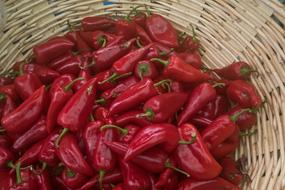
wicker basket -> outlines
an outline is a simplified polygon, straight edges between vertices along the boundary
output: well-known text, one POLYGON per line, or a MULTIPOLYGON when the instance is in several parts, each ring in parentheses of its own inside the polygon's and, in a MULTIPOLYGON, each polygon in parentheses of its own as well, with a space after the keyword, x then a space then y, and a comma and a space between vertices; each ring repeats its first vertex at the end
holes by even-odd
POLYGON ((130 6, 145 4, 150 6, 151 10, 163 15, 173 22, 178 29, 191 33, 191 24, 195 27, 205 51, 203 58, 204 63, 211 67, 220 67, 238 59, 247 60, 260 74, 252 77, 252 81, 266 102, 264 107, 260 110, 257 125, 252 131, 257 130, 256 134, 242 138, 241 145, 236 154, 236 158, 242 158, 245 170, 249 175, 252 181, 245 184, 243 189, 266 190, 285 190, 285 130, 284 126, 285 120, 285 103, 284 99, 285 93, 285 14, 285 5, 275 0, 155 0, 115 0, 111 2, 100 0, 8 0, 4 2, 6 9, 6 23, 0 38, 0 65, 2 71, 7 70, 17 60, 21 60, 31 55, 31 49, 34 45, 55 35, 61 34, 68 30, 67 19, 73 24, 78 25, 80 20, 88 15, 116 14, 121 15, 130 10, 130 6))

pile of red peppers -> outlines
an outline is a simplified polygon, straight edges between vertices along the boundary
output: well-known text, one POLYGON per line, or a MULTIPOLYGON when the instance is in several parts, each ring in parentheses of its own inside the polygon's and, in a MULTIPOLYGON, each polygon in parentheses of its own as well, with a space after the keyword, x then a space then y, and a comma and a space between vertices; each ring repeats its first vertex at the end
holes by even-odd
POLYGON ((257 123, 256 111, 262 104, 261 98, 253 85, 248 81, 253 70, 248 64, 242 61, 235 62, 223 68, 205 70, 199 51, 200 45, 195 33, 191 36, 177 31, 167 19, 155 13, 140 11, 137 6, 124 18, 103 16, 87 17, 82 20, 80 29, 73 27, 64 36, 57 36, 33 47, 33 56, 28 60, 17 62, 11 70, 0 76, 0 116, 1 120, 0 137, 0 190, 48 190, 52 189, 67 190, 189 190, 239 190, 244 177, 232 155, 239 144, 241 132, 250 128, 257 123))

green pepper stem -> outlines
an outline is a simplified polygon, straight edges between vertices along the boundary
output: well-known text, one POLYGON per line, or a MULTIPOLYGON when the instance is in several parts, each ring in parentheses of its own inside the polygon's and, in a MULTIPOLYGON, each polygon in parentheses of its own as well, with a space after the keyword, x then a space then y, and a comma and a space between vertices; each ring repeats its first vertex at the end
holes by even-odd
POLYGON ((71 170, 67 170, 67 174, 66 172, 67 177, 71 178, 75 176, 75 173, 71 170))
POLYGON ((95 119, 92 113, 89 115, 89 120, 91 121, 95 121, 95 119))
POLYGON ((251 112, 249 113, 254 112, 252 109, 248 108, 245 109, 242 109, 238 112, 233 115, 230 116, 230 119, 234 122, 236 122, 238 118, 242 113, 247 112, 251 112))
POLYGON ((106 103, 106 99, 102 97, 98 99, 94 102, 97 104, 105 104, 106 103))
POLYGON ((78 77, 80 78, 77 78, 73 80, 65 86, 63 88, 64 91, 66 92, 71 89, 71 88, 77 81, 84 80, 84 78, 82 77, 78 77))
POLYGON ((153 59, 149 59, 153 62, 155 61, 158 62, 162 64, 166 67, 169 63, 169 61, 167 60, 163 60, 159 58, 151 58, 153 59))
POLYGON ((157 87, 166 83, 171 83, 171 80, 169 79, 165 79, 163 80, 162 80, 154 84, 155 87, 157 87))
POLYGON ((146 10, 147 16, 151 16, 152 14, 152 13, 147 5, 144 5, 146 10))
POLYGON ((15 169, 15 166, 12 161, 8 161, 7 163, 7 167, 14 169, 15 169))
POLYGON ((6 100, 7 97, 5 93, 0 93, 0 101, 6 100))
POLYGON ((246 76, 253 72, 257 72, 258 74, 258 71, 257 70, 253 70, 253 69, 248 67, 244 67, 240 69, 240 73, 242 76, 246 76))
POLYGON ((137 46, 140 48, 144 47, 143 46, 141 43, 139 38, 137 38, 136 41, 137 46))
POLYGON ((18 162, 15 167, 16 173, 16 183, 18 184, 22 183, 21 170, 21 164, 22 163, 18 162))
POLYGON ((117 80, 126 76, 128 76, 132 74, 132 72, 128 72, 128 73, 121 74, 113 73, 111 76, 104 80, 100 82, 97 83, 100 84, 100 85, 105 83, 108 82, 115 82, 117 80))
POLYGON ((243 136, 241 137, 246 136, 251 136, 257 133, 257 132, 256 128, 254 131, 244 132, 240 132, 240 136, 243 136))
POLYGON ((196 141, 197 135, 196 133, 192 133, 191 136, 191 140, 189 141, 181 140, 180 139, 179 144, 185 145, 189 145, 192 144, 196 141))
POLYGON ((165 167, 168 168, 172 169, 177 172, 182 174, 189 178, 190 176, 191 175, 186 172, 174 166, 168 161, 165 162, 165 167))
POLYGON ((98 43, 102 45, 100 46, 104 48, 106 46, 107 40, 105 36, 100 36, 97 40, 98 43))
POLYGON ((154 111, 150 108, 147 108, 145 112, 137 115, 135 116, 138 118, 146 117, 147 118, 150 120, 152 120, 155 115, 154 111))
POLYGON ((105 171, 103 170, 99 170, 99 177, 98 182, 99 180, 99 186, 100 190, 104 190, 103 185, 103 180, 105 175, 105 171))
POLYGON ((106 129, 113 128, 119 130, 122 136, 124 136, 128 134, 128 129, 119 127, 119 126, 114 125, 110 124, 105 125, 101 126, 100 131, 102 131, 106 129))
POLYGON ((131 11, 130 11, 126 17, 126 18, 129 22, 131 20, 130 17, 133 13, 137 14, 137 9, 141 7, 144 7, 144 5, 138 5, 134 7, 133 7, 131 11))
POLYGON ((6 132, 6 129, 1 127, 0 128, 0 133, 6 132))
POLYGON ((94 61, 93 59, 92 63, 88 64, 89 65, 83 66, 79 65, 79 68, 82 70, 86 69, 95 65, 96 65, 95 59, 94 61))
POLYGON ((143 79, 143 76, 144 74, 149 72, 149 66, 147 64, 143 63, 141 63, 140 65, 139 63, 138 69, 139 69, 138 73, 141 80, 143 79))
POLYGON ((55 142, 55 145, 58 149, 59 145, 59 144, 62 139, 69 130, 68 128, 63 128, 63 129, 58 137, 55 142))

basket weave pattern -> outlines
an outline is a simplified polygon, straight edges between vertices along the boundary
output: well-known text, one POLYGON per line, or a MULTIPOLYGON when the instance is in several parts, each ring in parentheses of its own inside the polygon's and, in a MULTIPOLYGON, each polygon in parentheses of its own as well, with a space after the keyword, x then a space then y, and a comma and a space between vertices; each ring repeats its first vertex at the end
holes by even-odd
POLYGON ((257 126, 250 130, 258 132, 253 135, 241 139, 241 145, 236 154, 237 159, 242 158, 245 172, 249 174, 252 181, 245 184, 243 189, 262 190, 285 190, 285 113, 285 85, 285 5, 280 3, 276 0, 157 0, 114 0, 110 3, 102 0, 8 0, 3 2, 6 7, 6 24, 0 36, 0 63, 1 71, 7 70, 18 60, 24 59, 32 54, 31 48, 38 43, 44 41, 52 36, 62 34, 68 30, 67 21, 79 26, 79 22, 84 16, 110 14, 122 15, 130 10, 130 6, 145 4, 150 6, 150 10, 165 16, 175 24, 176 28, 191 34, 191 25, 195 27, 204 49, 203 61, 209 67, 220 67, 239 59, 247 61, 260 73, 253 76, 251 80, 267 103, 259 110, 257 126))

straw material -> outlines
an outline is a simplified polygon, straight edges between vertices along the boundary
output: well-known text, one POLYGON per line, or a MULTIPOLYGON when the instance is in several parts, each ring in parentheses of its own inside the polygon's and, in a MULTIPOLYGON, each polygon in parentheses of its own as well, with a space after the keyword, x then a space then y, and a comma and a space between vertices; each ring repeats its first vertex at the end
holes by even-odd
POLYGON ((85 16, 109 14, 123 15, 130 10, 130 6, 142 4, 149 5, 151 10, 165 16, 174 23, 177 28, 191 34, 191 25, 195 27, 198 36, 201 40, 202 45, 205 50, 203 57, 204 63, 210 67, 221 67, 239 59, 247 61, 260 73, 252 77, 252 81, 266 102, 264 106, 258 113, 258 124, 251 131, 257 130, 256 134, 242 138, 240 147, 236 153, 236 158, 243 160, 244 172, 248 173, 252 181, 245 184, 243 189, 264 190, 285 190, 285 131, 284 127, 285 119, 285 103, 284 99, 285 93, 284 83, 285 79, 285 5, 280 3, 276 0, 159 0, 114 0, 112 5, 101 0, 20 0, 6 0, 4 3, 6 7, 6 24, 0 38, 0 65, 2 71, 9 69, 16 61, 24 59, 33 54, 31 49, 35 44, 44 41, 54 35, 62 34, 68 30, 67 19, 74 25, 79 25, 79 21, 85 16))

